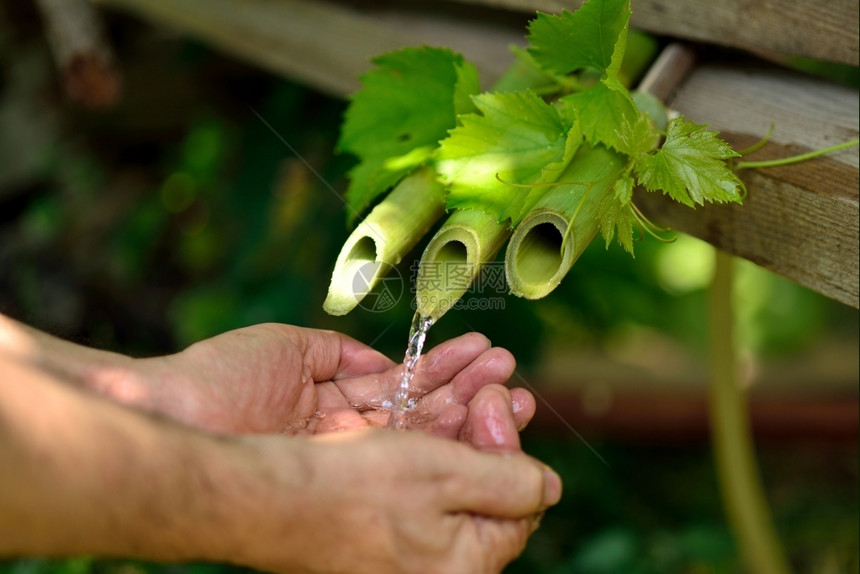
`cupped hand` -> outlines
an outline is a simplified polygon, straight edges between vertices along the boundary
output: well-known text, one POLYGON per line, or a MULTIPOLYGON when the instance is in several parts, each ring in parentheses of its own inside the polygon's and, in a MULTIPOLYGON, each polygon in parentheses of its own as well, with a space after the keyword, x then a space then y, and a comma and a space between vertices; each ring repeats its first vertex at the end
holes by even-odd
MULTIPOLYGON (((484 452, 470 445, 414 432, 401 433, 367 429, 319 435, 299 443, 302 473, 284 463, 295 459, 296 442, 286 442, 280 437, 252 437, 256 448, 264 450, 265 456, 255 458, 270 468, 261 474, 271 481, 258 512, 243 516, 241 545, 234 558, 254 567, 277 572, 316 572, 362 574, 382 574, 414 572, 456 574, 497 574, 522 551, 544 510, 559 501, 562 487, 557 475, 541 463, 520 452, 508 452, 506 456, 484 452)), ((490 386, 477 392, 505 399, 498 387, 490 386)), ((503 400, 495 406, 510 413, 503 400)))
MULTIPOLYGON (((340 333, 276 324, 262 324, 233 331, 202 341, 173 356, 137 360, 137 373, 143 383, 135 386, 135 392, 144 395, 137 400, 148 408, 197 427, 216 432, 310 434, 385 425, 390 414, 386 406, 399 382, 402 367, 372 348, 340 333)), ((494 347, 480 334, 470 333, 438 345, 420 359, 413 383, 418 399, 409 427, 424 429, 433 434, 455 438, 461 433, 471 408, 481 410, 478 402, 467 407, 482 387, 504 385, 516 365, 509 351, 494 347)), ((511 389, 509 406, 516 428, 524 428, 536 409, 532 395, 523 389, 511 389)))

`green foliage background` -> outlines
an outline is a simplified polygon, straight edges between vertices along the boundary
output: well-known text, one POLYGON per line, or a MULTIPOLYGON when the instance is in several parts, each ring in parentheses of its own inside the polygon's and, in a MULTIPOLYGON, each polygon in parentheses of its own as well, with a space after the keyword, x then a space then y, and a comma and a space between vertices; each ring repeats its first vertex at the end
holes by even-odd
MULTIPOLYGON (((320 311, 333 263, 347 232, 342 198, 351 158, 333 153, 345 104, 223 57, 194 42, 170 38, 133 19, 111 15, 110 32, 124 70, 126 96, 114 110, 89 113, 63 102, 35 13, 28 2, 0 6, 0 259, 0 310, 50 332, 99 347, 140 355, 172 352, 202 338, 251 323, 275 321, 343 331, 397 358, 402 354, 411 313, 408 291, 393 309, 381 314, 358 310, 343 318, 331 318, 320 311)), ((508 569, 512 573, 724 573, 740 571, 738 557, 724 521, 707 443, 697 440, 623 442, 597 434, 586 437, 608 462, 604 465, 572 434, 525 432, 524 448, 562 471, 566 488, 563 502, 549 513, 522 558, 508 569)), ((549 343, 602 352, 606 343, 632 327, 654 329, 695 357, 703 358, 707 250, 690 239, 668 246, 646 241, 637 246, 635 262, 617 246, 591 245, 555 294, 534 303, 506 297, 504 311, 452 311, 432 330, 430 345, 475 328, 514 352, 525 374, 537 370, 549 343)), ((858 570, 857 441, 847 444, 763 444, 761 464, 779 529, 798 571, 825 574, 858 570)), ((823 339, 857 337, 857 313, 748 265, 743 274, 742 328, 749 346, 759 354, 777 359, 799 354, 823 339)), ((34 558, 0 563, 0 572, 85 574, 89 572, 210 574, 240 570, 223 565, 160 565, 84 558, 59 562, 34 558)), ((412 275, 408 259, 399 267, 404 278, 412 275)))

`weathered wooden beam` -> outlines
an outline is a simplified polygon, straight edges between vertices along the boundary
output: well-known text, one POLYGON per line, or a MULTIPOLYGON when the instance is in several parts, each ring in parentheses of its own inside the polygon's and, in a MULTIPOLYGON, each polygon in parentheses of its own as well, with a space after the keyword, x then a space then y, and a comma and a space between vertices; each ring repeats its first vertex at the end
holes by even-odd
MULTIPOLYGON (((632 0, 632 26, 661 35, 734 47, 756 52, 761 51, 844 63, 856 66, 860 63, 858 0, 764 0, 752 2, 745 0, 632 0)), ((532 13, 537 10, 548 12, 559 12, 564 9, 574 10, 582 4, 583 0, 457 0, 465 2, 532 13)))
MULTIPOLYGON (((636 201, 646 214, 657 221, 710 242, 720 248, 758 264, 836 300, 855 307, 860 306, 858 235, 858 152, 857 146, 828 156, 785 167, 744 171, 740 172, 750 192, 743 206, 712 206, 691 210, 655 194, 637 192, 636 201)), ((764 136, 772 122, 776 126, 770 143, 748 159, 753 160, 786 157, 858 138, 858 90, 812 80, 805 76, 775 69, 749 69, 708 66, 697 68, 678 89, 670 106, 696 123, 708 123, 740 150, 764 136)))
POLYGON ((513 59, 508 49, 510 44, 523 41, 523 29, 508 28, 488 22, 462 21, 442 13, 399 11, 395 3, 391 8, 360 9, 335 2, 303 0, 244 0, 240 2, 227 0, 95 0, 100 4, 129 11, 173 30, 196 37, 216 48, 278 74, 294 78, 330 95, 343 97, 359 88, 359 75, 371 68, 371 58, 391 50, 424 44, 449 47, 462 53, 480 68, 484 85, 488 86, 508 68, 513 59))

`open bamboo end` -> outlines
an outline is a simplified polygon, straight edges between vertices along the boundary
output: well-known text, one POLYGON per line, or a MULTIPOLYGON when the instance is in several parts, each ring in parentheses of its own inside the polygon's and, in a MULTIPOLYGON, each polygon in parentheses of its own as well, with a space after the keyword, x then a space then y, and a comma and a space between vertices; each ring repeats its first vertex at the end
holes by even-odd
POLYGON ((389 268, 382 260, 379 245, 372 235, 365 232, 360 224, 345 243, 337 259, 326 299, 323 304, 323 308, 326 313, 337 316, 342 316, 352 311, 375 286, 389 268))
POLYGON ((515 295, 529 299, 539 299, 544 297, 556 288, 572 266, 575 259, 572 237, 563 245, 568 226, 566 219, 556 212, 541 211, 527 218, 517 227, 508 245, 505 260, 506 277, 510 291, 515 295))
POLYGON ((455 305, 468 289, 474 279, 480 271, 481 265, 480 241, 474 230, 461 227, 451 227, 440 232, 429 243, 421 259, 416 280, 416 309, 420 315, 437 320, 455 305))

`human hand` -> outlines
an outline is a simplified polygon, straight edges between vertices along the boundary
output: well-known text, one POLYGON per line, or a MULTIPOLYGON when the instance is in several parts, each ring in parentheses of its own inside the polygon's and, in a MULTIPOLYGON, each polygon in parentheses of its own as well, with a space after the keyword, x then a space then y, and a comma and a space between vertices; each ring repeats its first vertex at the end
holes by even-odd
MULTIPOLYGON (((482 452, 466 444, 413 432, 401 433, 367 429, 314 436, 299 442, 282 437, 244 437, 252 452, 261 454, 240 466, 268 482, 268 487, 248 489, 252 495, 243 494, 241 514, 226 537, 236 545, 224 548, 231 560, 257 568, 279 572, 314 572, 359 574, 414 573, 477 574, 498 573, 521 552, 544 510, 559 500, 562 484, 551 470, 521 452, 504 456, 482 452), (256 470, 254 465, 264 464, 264 470, 256 470)), ((498 387, 487 387, 478 393, 500 393, 498 387)))
POLYGON ((387 572, 497 573, 522 550, 542 511, 560 498, 558 476, 520 451, 510 391, 496 384, 482 385, 470 402, 457 442, 418 432, 392 432, 369 428, 297 438, 279 435, 236 434, 218 437, 113 404, 68 384, 68 380, 32 362, 0 353, 0 405, 6 431, 0 435, 0 463, 17 468, 0 480, 0 555, 81 555, 137 557, 158 561, 228 561, 268 570, 383 574, 387 572), (45 464, 57 472, 44 473, 45 464))
MULTIPOLYGON (((495 574, 521 554, 530 535, 538 528, 544 511, 561 499, 561 481, 552 470, 521 452, 511 392, 497 383, 480 386, 468 404, 466 419, 459 429, 460 444, 415 433, 378 432, 371 429, 318 435, 310 439, 311 447, 303 476, 313 477, 302 499, 315 501, 301 510, 302 522, 296 546, 285 549, 282 541, 295 536, 295 523, 281 520, 267 508, 274 525, 254 521, 253 542, 245 546, 250 565, 268 570, 385 574, 397 572, 495 574)), ((262 448, 276 466, 280 460, 278 437, 263 438, 262 448)), ((283 475, 294 479, 294 473, 283 475)))
POLYGON ((160 364, 176 377, 194 375, 189 388, 208 390, 196 403, 209 410, 195 411, 202 426, 232 432, 283 432, 315 435, 308 441, 285 443, 277 436, 247 437, 260 455, 254 462, 270 468, 254 477, 273 481, 258 511, 236 517, 242 531, 229 537, 244 541, 229 559, 267 570, 337 572, 433 572, 496 573, 521 553, 530 534, 536 529, 543 511, 560 497, 560 481, 553 472, 521 452, 518 431, 534 414, 534 398, 522 389, 508 390, 500 384, 508 379, 514 367, 513 356, 501 349, 491 349, 485 337, 472 333, 438 346, 422 358, 413 381, 419 398, 417 424, 433 434, 459 439, 460 444, 417 433, 377 432, 368 427, 383 426, 390 414, 379 407, 399 382, 402 368, 372 349, 342 335, 279 325, 265 325, 228 333, 196 345, 160 364), (285 469, 296 449, 305 453, 301 467, 285 469), (282 427, 286 417, 293 417, 290 428, 282 427))
MULTIPOLYGON (((280 326, 262 326, 237 332, 240 342, 224 335, 171 357, 138 361, 23 332, 22 344, 0 356, 19 384, 0 386, 12 404, 11 440, 35 441, 37 455, 24 463, 17 457, 11 488, 3 488, 7 503, 29 519, 12 518, 16 533, 24 523, 43 533, 46 524, 77 525, 54 539, 21 534, 5 548, 16 552, 126 555, 166 561, 200 559, 237 562, 259 568, 287 571, 348 572, 497 572, 520 552, 544 509, 558 500, 561 485, 556 475, 520 451, 518 430, 531 416, 535 405, 529 393, 496 384, 509 376, 513 358, 473 333, 442 345, 427 355, 416 379, 430 431, 461 439, 443 440, 425 433, 394 433, 371 429, 382 413, 361 413, 356 398, 371 402, 399 379, 399 369, 379 354, 341 335, 280 326), (275 431, 283 413, 308 413, 308 397, 333 416, 317 418, 317 435, 298 440, 286 436, 242 434, 275 431), (122 408, 69 388, 77 385, 201 426, 238 434, 221 438, 122 408), (86 458, 90 472, 43 473, 45 459, 62 469, 86 458), (121 496, 105 501, 103 478, 122 486, 121 496), (363 425, 363 429, 327 434, 324 422, 341 420, 341 430, 363 425), (279 370, 289 368, 287 379, 301 382, 285 388, 279 370), (459 422, 440 426, 438 419, 459 422)), ((0 449, 0 453, 27 453, 30 449, 0 449)))
MULTIPOLYGON (((137 404, 203 429, 217 432, 310 434, 385 425, 389 415, 382 403, 390 399, 399 380, 402 367, 371 348, 339 333, 275 324, 265 324, 232 331, 195 344, 177 355, 135 361, 136 382, 114 394, 133 395, 137 404)), ((514 369, 514 358, 502 348, 491 348, 487 338, 472 332, 439 345, 420 359, 413 383, 420 398, 410 424, 432 433, 453 438, 459 436, 468 415, 468 405, 481 387, 505 383, 514 369)), ((510 398, 515 428, 523 428, 534 414, 534 397, 523 389, 511 389, 510 398)))

